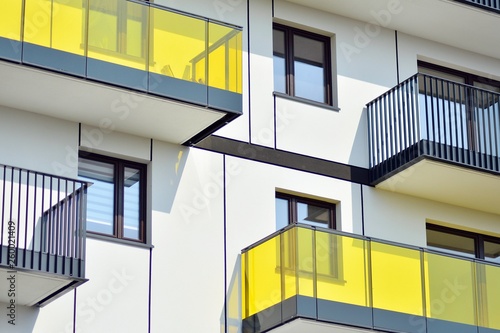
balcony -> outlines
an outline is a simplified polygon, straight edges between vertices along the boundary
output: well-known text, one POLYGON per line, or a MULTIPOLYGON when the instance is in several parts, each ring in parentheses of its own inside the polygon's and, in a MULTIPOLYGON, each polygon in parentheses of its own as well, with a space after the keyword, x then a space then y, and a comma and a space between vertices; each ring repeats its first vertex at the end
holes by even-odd
POLYGON ((79 181, 12 167, 0 165, 0 214, 1 219, 0 232, 0 281, 10 281, 0 283, 0 302, 9 304, 13 298, 17 305, 42 306, 81 284, 85 282, 85 220, 87 183, 79 181), (10 293, 11 288, 15 295, 10 293))
POLYGON ((243 332, 248 333, 268 332, 288 333, 311 332, 333 333, 344 332, 367 332, 371 330, 394 332, 429 333, 455 332, 466 333, 489 333, 500 332, 500 265, 444 255, 421 249, 323 229, 317 229, 304 225, 292 225, 243 250, 242 258, 243 332))
POLYGON ((500 209, 495 201, 500 183, 500 94, 475 87, 442 79, 428 75, 417 74, 393 88, 367 105, 371 178, 373 185, 383 189, 493 213, 500 214, 500 209), (474 188, 481 188, 480 193, 470 190, 474 188))
POLYGON ((101 127, 104 118, 115 130, 176 143, 193 144, 241 114, 242 110, 242 36, 240 28, 172 10, 149 3, 123 0, 11 0, 0 3, 0 60, 0 76, 5 79, 0 84, 0 101, 7 106, 101 127))

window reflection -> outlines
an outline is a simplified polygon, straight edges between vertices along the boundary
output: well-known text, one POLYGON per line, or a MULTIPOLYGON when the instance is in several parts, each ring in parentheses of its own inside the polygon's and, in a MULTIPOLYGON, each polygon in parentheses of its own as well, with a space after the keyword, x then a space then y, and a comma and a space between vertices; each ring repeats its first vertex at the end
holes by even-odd
POLYGON ((140 223, 140 204, 139 200, 140 196, 140 170, 132 168, 126 167, 124 169, 124 218, 124 237, 127 238, 138 239, 140 235, 139 231, 140 223))
POLYGON ((105 234, 113 235, 114 231, 114 188, 114 168, 113 164, 79 158, 79 179, 90 182, 94 184, 88 188, 87 203, 87 230, 105 234))

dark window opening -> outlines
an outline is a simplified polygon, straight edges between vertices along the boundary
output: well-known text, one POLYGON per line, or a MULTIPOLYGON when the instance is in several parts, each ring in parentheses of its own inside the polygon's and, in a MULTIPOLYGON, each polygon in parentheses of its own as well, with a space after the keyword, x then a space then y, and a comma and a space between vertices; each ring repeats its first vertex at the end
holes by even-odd
POLYGON ((446 227, 431 224, 427 224, 427 245, 429 249, 470 258, 482 259, 489 262, 500 263, 500 238, 446 227))
POLYGON ((273 35, 274 88, 276 92, 331 105, 332 103, 331 91, 330 38, 328 37, 297 29, 282 25, 274 24, 273 35))
POLYGON ((335 204, 307 198, 298 197, 281 193, 276 193, 276 225, 278 230, 289 224, 300 223, 318 227, 336 229, 335 214, 335 204))
POLYGON ((146 190, 146 165, 100 155, 80 152, 78 172, 79 178, 94 183, 88 190, 87 201, 87 232, 110 236, 116 238, 142 242, 145 242, 146 190))

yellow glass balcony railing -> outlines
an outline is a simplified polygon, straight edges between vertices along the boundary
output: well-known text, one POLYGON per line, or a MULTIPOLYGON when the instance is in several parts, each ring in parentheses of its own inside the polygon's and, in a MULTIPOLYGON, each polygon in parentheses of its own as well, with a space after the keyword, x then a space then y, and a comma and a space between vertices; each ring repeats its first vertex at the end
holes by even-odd
POLYGON ((262 241, 244 250, 242 256, 242 303, 243 328, 245 332, 264 332, 296 317, 308 318, 329 322, 373 329, 402 332, 478 332, 485 333, 500 332, 500 265, 449 256, 420 249, 327 230, 321 230, 303 225, 294 225, 281 230, 262 241))
POLYGON ((124 0, 11 0, 0 2, 0 58, 41 67, 52 70, 185 101, 241 114, 242 72, 242 37, 241 28, 212 21, 206 18, 185 14, 150 3, 124 0))

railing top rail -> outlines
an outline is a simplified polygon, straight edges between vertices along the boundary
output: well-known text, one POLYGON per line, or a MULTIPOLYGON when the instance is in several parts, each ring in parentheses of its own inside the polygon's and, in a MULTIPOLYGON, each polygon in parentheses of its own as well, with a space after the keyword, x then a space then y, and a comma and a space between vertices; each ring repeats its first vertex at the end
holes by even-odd
POLYGON ((37 171, 25 168, 18 167, 4 164, 0 163, 0 168, 6 168, 20 171, 21 172, 28 172, 37 175, 56 178, 59 179, 79 183, 88 187, 92 185, 94 183, 90 182, 81 180, 73 178, 61 176, 56 175, 37 171))
POLYGON ((269 240, 282 234, 291 229, 298 228, 308 229, 330 234, 352 238, 373 242, 385 244, 402 248, 404 248, 442 256, 454 258, 466 261, 500 267, 500 263, 489 262, 485 260, 476 258, 469 258, 453 254, 411 245, 362 235, 331 229, 313 226, 300 223, 295 223, 278 230, 262 239, 243 249, 241 252, 245 253, 269 240))
POLYGON ((233 24, 210 18, 192 13, 162 5, 160 4, 138 0, 124 0, 126 1, 136 3, 143 6, 155 8, 167 11, 189 17, 223 25, 231 28, 239 30, 243 30, 243 27, 238 25, 233 24))
POLYGON ((381 95, 366 104, 366 106, 370 106, 372 104, 376 102, 380 99, 390 94, 394 91, 398 89, 403 85, 416 78, 421 77, 426 77, 434 79, 445 82, 452 83, 455 85, 460 86, 478 91, 480 91, 491 94, 495 95, 500 96, 500 93, 479 87, 464 83, 454 81, 446 79, 441 77, 423 73, 420 72, 413 75, 399 84, 393 87, 381 95))
POLYGON ((368 106, 374 103, 378 100, 387 95, 392 93, 393 91, 398 89, 399 88, 403 85, 415 79, 420 73, 417 73, 413 75, 401 82, 397 85, 391 88, 382 94, 366 104, 366 106, 368 106))

